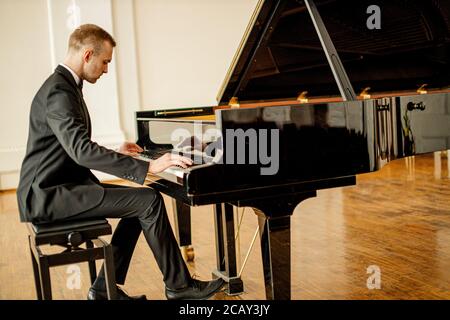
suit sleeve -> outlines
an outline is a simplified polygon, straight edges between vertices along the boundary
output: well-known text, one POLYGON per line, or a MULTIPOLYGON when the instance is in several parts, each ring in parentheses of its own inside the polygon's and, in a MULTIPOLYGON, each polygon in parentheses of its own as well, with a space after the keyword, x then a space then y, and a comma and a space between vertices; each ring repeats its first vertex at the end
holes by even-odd
POLYGON ((143 184, 148 170, 149 164, 148 162, 136 159, 130 156, 123 155, 107 148, 101 146, 94 142, 89 138, 88 129, 83 119, 79 98, 68 85, 63 84, 59 84, 50 90, 47 101, 47 123, 68 155, 78 164, 87 168, 100 171, 138 183, 143 184))

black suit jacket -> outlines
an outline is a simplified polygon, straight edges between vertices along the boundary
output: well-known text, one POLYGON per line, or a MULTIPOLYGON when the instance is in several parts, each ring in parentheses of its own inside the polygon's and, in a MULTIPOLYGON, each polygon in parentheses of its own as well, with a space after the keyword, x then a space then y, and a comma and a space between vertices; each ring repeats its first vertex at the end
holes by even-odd
POLYGON ((143 184, 145 179, 149 163, 123 155, 101 146, 91 140, 91 125, 89 115, 80 90, 70 72, 62 66, 58 66, 53 74, 46 80, 33 99, 31 106, 29 132, 26 154, 22 164, 17 195, 21 221, 43 222, 60 220, 77 214, 90 209, 99 204, 103 198, 104 190, 95 176, 91 173, 90 169, 94 169, 139 183, 143 184))

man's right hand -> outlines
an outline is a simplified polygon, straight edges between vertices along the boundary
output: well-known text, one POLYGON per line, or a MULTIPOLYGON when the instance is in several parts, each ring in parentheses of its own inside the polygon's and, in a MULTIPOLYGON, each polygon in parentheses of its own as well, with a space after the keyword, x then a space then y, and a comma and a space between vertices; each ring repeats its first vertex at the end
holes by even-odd
POLYGON ((169 153, 167 153, 155 160, 151 161, 149 166, 148 173, 151 174, 156 174, 161 172, 170 167, 175 166, 179 166, 183 168, 187 168, 187 167, 192 165, 193 163, 194 162, 190 159, 176 154, 169 153))

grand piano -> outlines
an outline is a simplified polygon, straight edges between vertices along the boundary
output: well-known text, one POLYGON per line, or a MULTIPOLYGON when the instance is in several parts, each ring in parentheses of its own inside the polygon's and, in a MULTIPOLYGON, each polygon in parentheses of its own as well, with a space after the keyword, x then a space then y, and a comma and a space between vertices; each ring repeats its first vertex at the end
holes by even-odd
POLYGON ((450 2, 442 0, 381 0, 373 7, 372 1, 324 0, 266 0, 259 1, 217 97, 218 106, 194 106, 175 109, 154 108, 136 113, 137 143, 145 150, 140 157, 153 159, 169 151, 191 157, 196 164, 187 169, 172 167, 152 178, 148 185, 174 199, 176 231, 181 246, 191 246, 190 221, 190 206, 214 204, 217 262, 214 275, 228 281, 228 293, 237 294, 243 291, 243 283, 237 271, 234 237, 233 206, 253 208, 258 220, 264 278, 267 299, 291 299, 290 219, 295 207, 303 200, 316 196, 316 190, 354 185, 358 174, 373 172, 395 159, 450 149, 450 2))

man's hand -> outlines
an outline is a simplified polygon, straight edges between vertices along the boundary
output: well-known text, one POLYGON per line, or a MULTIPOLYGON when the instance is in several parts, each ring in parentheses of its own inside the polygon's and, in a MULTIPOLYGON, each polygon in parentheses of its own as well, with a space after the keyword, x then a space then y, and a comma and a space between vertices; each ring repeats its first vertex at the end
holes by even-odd
POLYGON ((124 142, 117 151, 118 152, 125 155, 134 156, 138 155, 138 153, 143 151, 143 149, 138 145, 134 143, 130 142, 124 142))
POLYGON ((179 166, 183 168, 187 168, 189 166, 193 164, 193 162, 191 159, 175 154, 169 153, 167 153, 155 160, 151 161, 149 166, 148 173, 151 174, 155 174, 163 171, 168 168, 172 166, 179 166))

